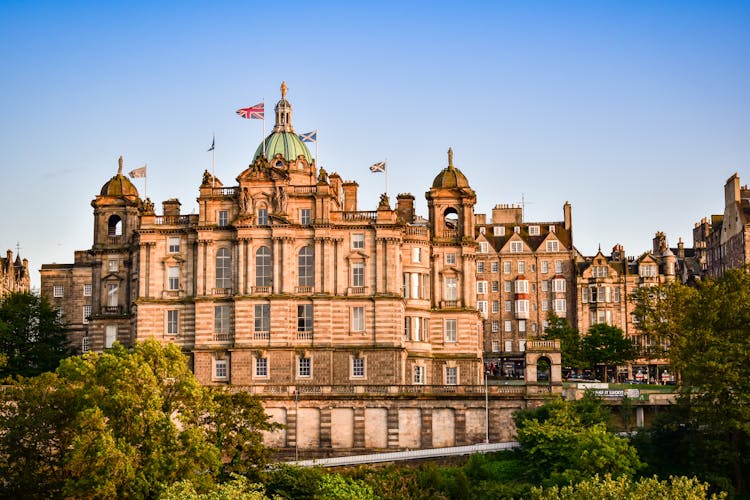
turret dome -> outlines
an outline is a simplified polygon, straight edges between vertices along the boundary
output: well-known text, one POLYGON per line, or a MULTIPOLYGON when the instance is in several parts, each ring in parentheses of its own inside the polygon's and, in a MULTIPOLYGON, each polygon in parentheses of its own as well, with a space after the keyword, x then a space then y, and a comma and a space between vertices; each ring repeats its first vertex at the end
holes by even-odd
POLYGON ((134 185, 127 177, 122 174, 123 159, 121 155, 118 160, 119 164, 118 173, 105 183, 102 187, 100 194, 102 196, 125 197, 137 197, 139 196, 137 188, 134 185))
POLYGON ((453 155, 452 148, 449 148, 448 154, 449 162, 448 166, 441 171, 435 178, 431 188, 470 188, 467 178, 462 172, 453 165, 453 155))
POLYGON ((286 99, 287 85, 282 81, 281 88, 281 98, 277 103, 275 107, 275 124, 272 133, 268 135, 256 150, 253 159, 254 160, 265 154, 265 158, 272 159, 278 154, 286 161, 296 161, 300 155, 304 157, 308 163, 312 163, 313 158, 308 148, 294 130, 292 123, 292 106, 286 99))

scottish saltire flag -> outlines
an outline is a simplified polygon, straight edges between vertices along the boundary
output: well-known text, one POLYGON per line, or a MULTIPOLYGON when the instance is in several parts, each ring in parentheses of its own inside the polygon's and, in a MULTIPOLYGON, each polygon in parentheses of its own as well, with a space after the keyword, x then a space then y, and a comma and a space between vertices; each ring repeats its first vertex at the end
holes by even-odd
POLYGON ((307 133, 299 134, 299 137, 301 141, 306 142, 316 143, 317 141, 317 130, 312 131, 307 133))
POLYGON ((386 163, 384 162, 378 162, 369 167, 371 172, 375 173, 384 172, 386 171, 386 163))
POLYGON ((128 175, 132 178, 145 178, 147 173, 147 165, 143 165, 145 166, 130 171, 128 175))
POLYGON ((237 114, 242 117, 248 119, 264 119, 264 103, 263 102, 246 108, 242 108, 236 111, 237 114))
POLYGON ((206 151, 209 152, 210 152, 214 150, 215 148, 215 135, 212 140, 212 144, 210 148, 206 151))

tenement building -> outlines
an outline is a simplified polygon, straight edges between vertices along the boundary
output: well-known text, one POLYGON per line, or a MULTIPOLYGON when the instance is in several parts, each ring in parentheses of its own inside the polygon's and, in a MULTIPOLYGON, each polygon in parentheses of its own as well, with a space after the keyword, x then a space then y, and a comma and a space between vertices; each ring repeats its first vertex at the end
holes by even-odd
MULTIPOLYGON (((315 450, 392 449, 457 445, 511 437, 511 411, 540 401, 544 394, 560 388, 559 346, 549 341, 527 344, 526 375, 534 384, 500 392, 500 388, 490 388, 490 404, 486 403, 483 366, 482 315, 477 306, 476 283, 478 252, 488 252, 475 238, 475 192, 448 152, 447 166, 438 173, 426 194, 429 218, 416 217, 412 194, 399 194, 394 207, 385 193, 374 211, 358 209, 358 185, 320 167, 293 129, 292 108, 282 83, 282 95, 275 107, 275 125, 231 187, 206 170, 199 185, 198 214, 183 215, 178 199, 163 201, 161 215, 122 173, 122 164, 93 200, 94 240, 90 250, 76 252, 73 264, 42 266, 42 291, 62 308, 74 342, 83 350, 101 351, 117 341, 127 346, 149 337, 180 345, 189 356, 197 379, 206 384, 228 384, 262 395, 267 412, 286 428, 268 436, 268 443, 279 448, 315 450), (548 380, 536 387, 536 365, 546 367, 548 380)), ((560 242, 551 259, 570 244, 561 226, 543 229, 546 240, 560 242)))
POLYGON ((27 258, 22 260, 18 254, 14 259, 12 250, 7 250, 6 257, 0 257, 0 296, 10 292, 28 292, 30 289, 30 277, 27 258))

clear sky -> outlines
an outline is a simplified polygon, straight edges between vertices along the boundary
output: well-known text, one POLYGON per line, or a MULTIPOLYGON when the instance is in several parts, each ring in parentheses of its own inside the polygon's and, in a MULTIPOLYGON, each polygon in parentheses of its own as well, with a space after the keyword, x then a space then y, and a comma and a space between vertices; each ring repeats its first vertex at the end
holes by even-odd
MULTIPOLYGON (((448 146, 478 195, 477 213, 489 213, 494 204, 526 202, 526 221, 561 221, 564 201, 573 204, 574 244, 586 256, 621 242, 629 255, 649 250, 654 231, 664 230, 672 246, 680 235, 691 246, 693 224, 702 217, 723 211, 723 183, 734 171, 750 183, 750 2, 706 1, 619 1, 373 2, 221 1, 98 2, 1 0, 0 5, 0 251, 21 244, 21 256, 29 258, 35 285, 41 264, 72 262, 74 250, 91 248, 93 228, 90 202, 117 169, 117 157, 123 154, 126 171, 148 164, 148 195, 159 208, 166 198, 179 197, 184 214, 194 211, 202 172, 211 168, 210 137, 216 133, 216 175, 227 185, 233 185, 261 141, 261 121, 239 119, 234 110, 265 100, 268 111, 278 99, 281 80, 286 80, 297 133, 319 129, 319 164, 360 185, 359 209, 372 211, 385 187, 385 176, 368 172, 368 165, 387 158, 389 193, 411 192, 416 196, 418 213, 426 215, 425 191, 446 163, 448 146)), ((134 182, 143 195, 143 179, 134 182)))

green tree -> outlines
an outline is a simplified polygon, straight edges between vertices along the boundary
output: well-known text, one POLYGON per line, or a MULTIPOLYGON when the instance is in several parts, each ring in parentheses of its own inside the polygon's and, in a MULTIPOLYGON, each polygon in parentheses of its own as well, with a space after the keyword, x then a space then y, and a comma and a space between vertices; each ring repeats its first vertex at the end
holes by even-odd
POLYGON ((19 375, 25 377, 34 376, 47 371, 54 371, 61 360, 72 354, 64 330, 64 325, 56 310, 44 297, 26 292, 11 292, 0 297, 0 356, 5 362, 0 364, 0 378, 19 375))
POLYGON ((574 485, 560 486, 553 486, 549 488, 538 487, 532 488, 532 500, 580 500, 601 499, 624 500, 639 500, 647 498, 665 500, 720 500, 727 497, 726 493, 712 494, 709 497, 708 484, 702 483, 695 478, 681 477, 671 477, 667 480, 659 480, 658 477, 644 478, 634 481, 625 475, 615 478, 608 474, 602 478, 598 476, 574 485))
POLYGON ((608 365, 621 365, 629 362, 636 358, 637 354, 636 350, 632 342, 626 338, 622 330, 617 327, 603 323, 599 323, 590 327, 586 335, 581 339, 581 349, 582 355, 587 361, 592 368, 598 365, 604 365, 604 374, 608 365))
POLYGON ((548 319, 548 326, 545 330, 545 339, 555 339, 560 340, 562 363, 563 367, 569 367, 577 369, 589 368, 588 360, 584 357, 581 348, 581 339, 578 330, 572 327, 567 320, 552 313, 548 319))
MULTIPOLYGON (((746 478, 750 470, 750 461, 747 454, 750 449, 750 344, 750 274, 743 270, 729 270, 720 279, 708 279, 698 283, 695 290, 679 284, 651 289, 636 296, 636 317, 643 332, 656 338, 666 338, 670 344, 668 355, 680 377, 680 405, 676 410, 682 412, 680 426, 671 423, 659 430, 661 437, 667 439, 689 440, 703 449, 713 451, 706 454, 713 461, 719 461, 731 477, 736 493, 746 493, 748 489, 746 478)), ((703 473, 701 462, 695 462, 696 474, 703 473)))
POLYGON ((639 459, 636 451, 625 439, 607 431, 605 423, 585 425, 569 403, 564 402, 551 410, 548 419, 541 421, 534 419, 525 419, 517 429, 518 437, 528 468, 527 472, 532 482, 542 482, 542 484, 564 484, 573 483, 602 474, 609 473, 615 476, 625 475, 631 477, 644 466, 639 459))
MULTIPOLYGON (((222 446, 230 441, 217 441, 217 435, 237 432, 237 427, 227 430, 218 416, 227 410, 219 408, 212 389, 201 386, 187 366, 185 357, 177 346, 170 344, 164 347, 155 341, 146 341, 129 351, 118 344, 102 354, 92 353, 63 360, 56 372, 17 381, 3 391, 4 403, 0 421, 0 497, 154 497, 166 486, 181 480, 189 481, 198 491, 211 488, 222 466, 222 446)), ((270 428, 262 411, 245 413, 251 419, 245 424, 255 432, 270 428)), ((262 461, 262 455, 248 454, 248 468, 257 460, 262 461)), ((246 428, 238 431, 245 437, 250 431, 246 428)))

